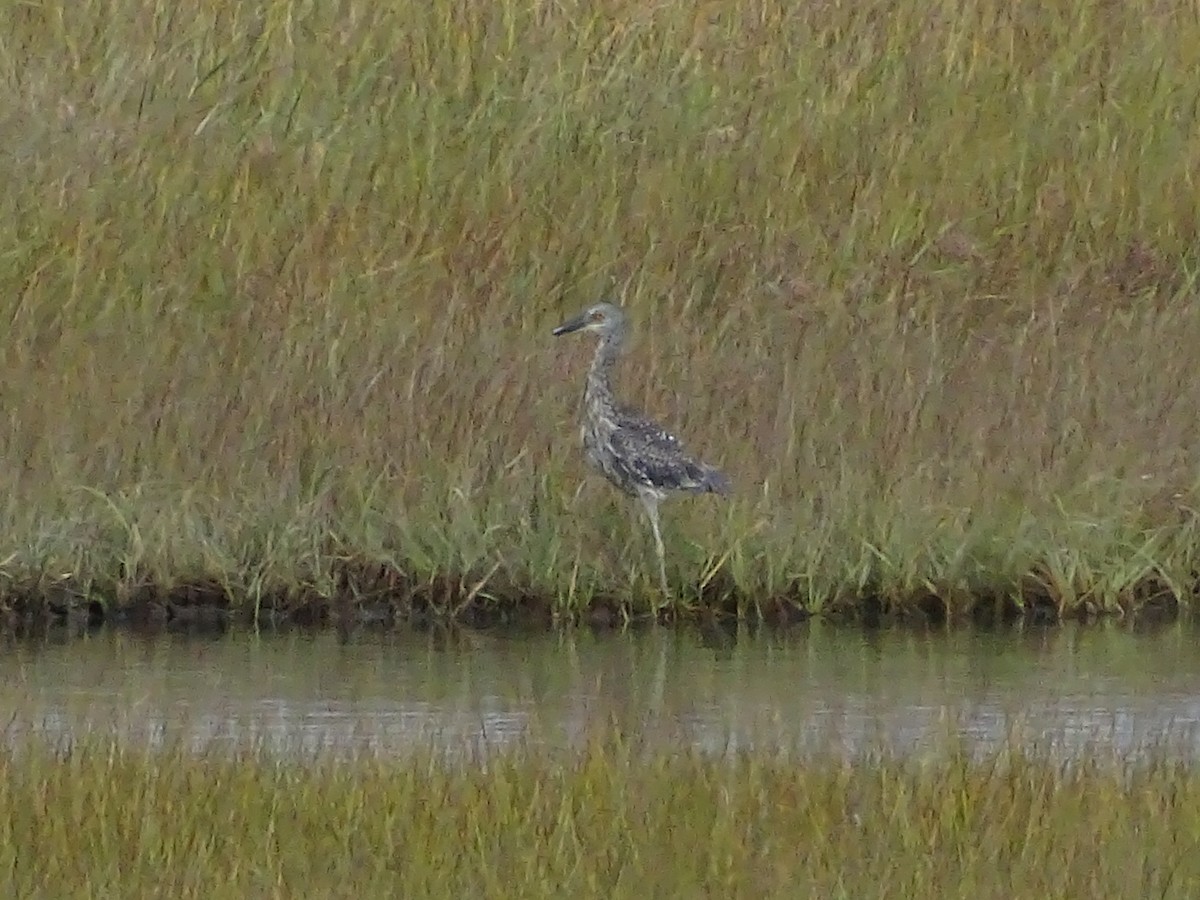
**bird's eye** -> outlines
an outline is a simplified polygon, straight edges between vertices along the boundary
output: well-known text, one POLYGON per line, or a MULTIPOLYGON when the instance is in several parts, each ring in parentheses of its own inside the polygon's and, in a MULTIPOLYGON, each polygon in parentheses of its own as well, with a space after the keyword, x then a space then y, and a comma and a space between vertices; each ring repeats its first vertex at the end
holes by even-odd
POLYGON ((597 310, 591 312, 590 317, 591 321, 596 322, 602 321, 604 317, 603 313, 597 310))

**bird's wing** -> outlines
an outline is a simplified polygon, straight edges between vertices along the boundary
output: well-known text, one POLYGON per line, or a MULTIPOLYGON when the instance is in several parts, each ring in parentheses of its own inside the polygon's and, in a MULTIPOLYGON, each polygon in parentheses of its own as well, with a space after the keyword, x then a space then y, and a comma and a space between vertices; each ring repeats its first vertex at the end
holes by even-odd
POLYGON ((618 414, 615 429, 611 438, 615 453, 635 480, 649 487, 685 490, 710 490, 710 474, 706 468, 689 457, 679 439, 653 421, 629 410, 620 410, 618 414))

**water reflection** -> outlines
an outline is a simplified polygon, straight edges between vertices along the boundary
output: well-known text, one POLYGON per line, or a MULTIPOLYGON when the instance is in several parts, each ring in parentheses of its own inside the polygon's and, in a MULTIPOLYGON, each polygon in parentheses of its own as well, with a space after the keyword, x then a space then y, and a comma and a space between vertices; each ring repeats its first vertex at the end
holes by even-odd
POLYGON ((434 746, 454 754, 478 754, 518 744, 576 745, 611 721, 653 745, 688 746, 718 753, 753 747, 797 751, 920 753, 954 736, 978 752, 993 749, 1011 737, 1069 757, 1089 753, 1128 755, 1153 742, 1192 758, 1200 752, 1200 663, 1194 630, 1179 624, 1145 635, 1114 626, 1064 627, 1029 632, 928 634, 903 631, 875 632, 814 625, 783 632, 714 636, 659 630, 623 636, 589 634, 368 634, 343 642, 334 633, 236 634, 213 639, 109 633, 58 643, 11 643, 0 656, 0 700, 10 744, 35 734, 62 741, 89 732, 114 733, 130 741, 157 744, 182 738, 192 746, 392 754, 434 746))

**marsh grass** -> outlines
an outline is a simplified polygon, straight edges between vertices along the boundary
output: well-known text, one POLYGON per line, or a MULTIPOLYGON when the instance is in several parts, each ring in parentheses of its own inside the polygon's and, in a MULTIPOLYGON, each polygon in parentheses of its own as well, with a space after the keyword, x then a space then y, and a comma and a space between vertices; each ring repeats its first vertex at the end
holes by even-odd
POLYGON ((708 609, 746 616, 852 609, 957 616, 979 606, 1087 615, 1190 602, 1195 590, 1198 319, 1195 302, 1200 25, 1192 5, 1178 2, 766 3, 489 2, 179 3, 15 3, 1 10, 0 301, 6 332, 0 354, 4 420, 0 429, 0 578, 9 611, 168 616, 199 603, 250 615, 460 615, 686 615, 708 609), (734 475, 736 499, 673 503, 664 511, 675 600, 658 608, 646 531, 606 485, 585 477, 573 422, 588 347, 548 337, 561 316, 605 293, 629 307, 638 339, 624 372, 625 395, 676 426, 693 449, 734 475))
POLYGON ((619 732, 601 732, 577 755, 522 749, 467 765, 452 765, 437 757, 286 760, 251 750, 238 753, 137 750, 95 735, 65 747, 34 743, 0 753, 0 881, 7 897, 246 896, 797 897, 1192 897, 1200 885, 1200 782, 1193 765, 1150 756, 1138 763, 1078 762, 1070 766, 1013 749, 975 760, 952 750, 905 761, 884 755, 855 762, 738 753, 724 759, 648 750, 619 732))

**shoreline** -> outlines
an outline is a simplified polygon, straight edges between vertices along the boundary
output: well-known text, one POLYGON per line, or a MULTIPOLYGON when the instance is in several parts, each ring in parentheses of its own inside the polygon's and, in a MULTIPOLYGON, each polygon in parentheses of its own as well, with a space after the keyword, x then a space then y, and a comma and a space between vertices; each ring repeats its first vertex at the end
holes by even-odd
POLYGON ((1125 603, 1103 607, 1087 596, 1068 604, 1054 598, 1032 575, 1015 587, 941 594, 927 588, 887 597, 878 592, 845 593, 815 610, 799 592, 757 598, 744 595, 733 584, 689 586, 687 596, 653 609, 650 598, 600 593, 577 608, 566 608, 560 600, 515 586, 488 590, 486 599, 480 599, 479 578, 452 575, 418 581, 400 572, 377 567, 373 574, 345 570, 335 574, 338 592, 332 595, 297 586, 268 587, 256 598, 237 593, 208 578, 168 585, 145 582, 134 588, 67 579, 48 582, 4 585, 0 590, 0 631, 19 636, 64 628, 78 633, 106 627, 151 631, 223 631, 235 628, 421 629, 444 626, 480 629, 529 628, 543 630, 579 626, 608 631, 650 625, 674 627, 785 627, 817 618, 863 628, 919 626, 948 628, 1056 625, 1109 621, 1170 622, 1188 616, 1200 590, 1196 581, 1180 596, 1160 579, 1145 578, 1133 586, 1125 603))

